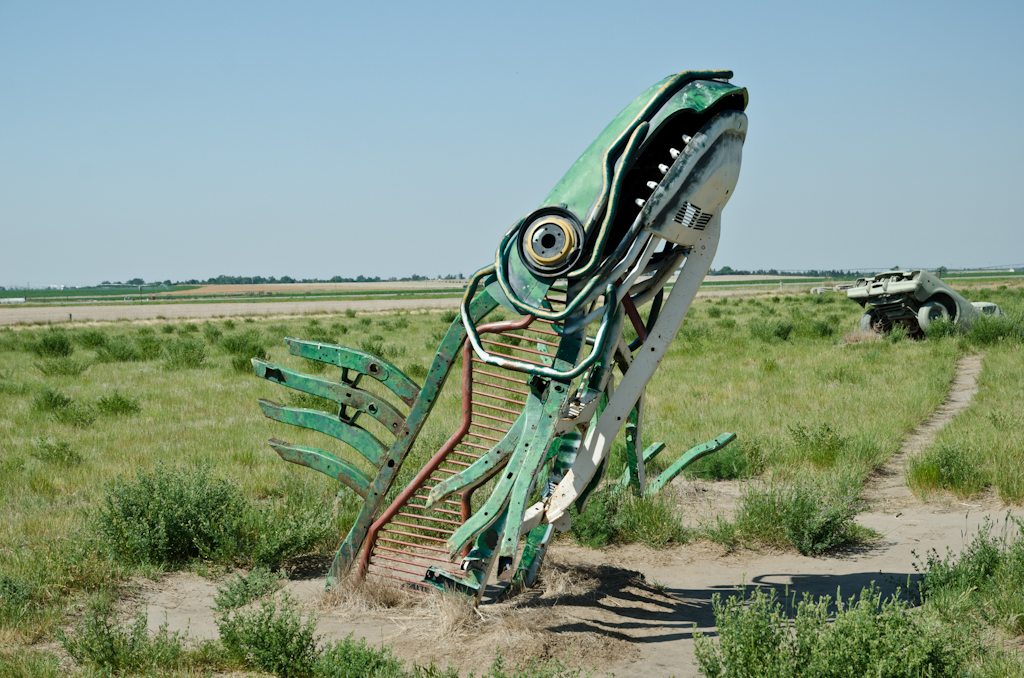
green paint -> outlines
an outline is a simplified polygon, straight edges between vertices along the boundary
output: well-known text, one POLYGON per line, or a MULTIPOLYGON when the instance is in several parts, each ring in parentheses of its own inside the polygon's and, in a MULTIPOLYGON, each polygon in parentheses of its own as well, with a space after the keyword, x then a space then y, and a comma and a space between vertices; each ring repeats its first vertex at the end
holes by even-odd
POLYGON ((372 464, 378 467, 384 462, 385 446, 371 434, 360 427, 343 422, 336 416, 317 410, 287 407, 260 398, 259 405, 265 416, 277 421, 321 432, 344 442, 351 446, 372 464))
POLYGON ((346 461, 316 448, 295 445, 272 439, 269 443, 274 450, 286 461, 307 467, 325 474, 341 482, 353 490, 361 497, 365 498, 371 481, 363 472, 346 461))
POLYGON ((674 478, 688 466, 702 457, 722 449, 736 438, 736 434, 730 433, 724 433, 713 440, 691 448, 651 483, 648 488, 648 493, 652 495, 657 493, 663 486, 674 478))
POLYGON ((355 371, 375 379, 381 383, 396 395, 407 405, 412 406, 416 400, 419 392, 419 387, 397 367, 384 359, 358 350, 342 346, 309 341, 288 337, 285 340, 290 353, 297 356, 330 364, 355 371))

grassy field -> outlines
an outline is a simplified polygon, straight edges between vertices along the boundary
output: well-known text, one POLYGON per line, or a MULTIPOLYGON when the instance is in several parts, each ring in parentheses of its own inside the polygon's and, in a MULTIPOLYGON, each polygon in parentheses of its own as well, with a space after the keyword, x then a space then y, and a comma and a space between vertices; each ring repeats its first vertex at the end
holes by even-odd
MULTIPOLYGON (((27 647, 52 639, 78 603, 110 604, 128 577, 184 568, 211 575, 239 566, 277 568, 299 554, 333 554, 357 507, 349 499, 335 503, 336 486, 322 475, 282 462, 265 442, 271 436, 322 448, 362 462, 321 435, 271 422, 258 412, 257 397, 304 406, 316 405, 252 375, 247 358, 257 354, 303 371, 317 367, 287 354, 282 338, 292 336, 346 344, 384 355, 416 379, 423 377, 452 312, 246 320, 146 325, 123 323, 66 330, 0 329, 0 532, 0 648, 23 658, 27 647), (207 551, 173 551, 170 539, 127 549, 117 540, 116 505, 139 493, 138 472, 172 495, 176 484, 189 483, 195 501, 223 496, 237 514, 230 531, 212 536, 207 551)), ((968 485, 931 471, 913 474, 921 490, 951 489, 967 496, 993 484, 1008 501, 1024 502, 1024 455, 1020 341, 998 327, 968 336, 933 337, 926 341, 867 340, 854 333, 862 310, 838 294, 698 300, 648 391, 645 441, 669 444, 658 464, 665 466, 692 446, 728 431, 738 434, 738 441, 718 455, 705 459, 691 471, 709 478, 766 477, 784 495, 791 488, 816 487, 825 505, 854 498, 868 473, 898 450, 901 439, 941 402, 953 377, 955 359, 969 350, 987 352, 978 404, 953 424, 926 455, 936 456, 939 470, 952 454, 977 471, 968 485)), ((400 487, 452 432, 459 418, 459 394, 452 378, 395 486, 400 487)), ((743 524, 741 515, 723 540, 781 540, 804 550, 783 522, 801 514, 756 515, 753 497, 743 524)), ((1024 301, 1020 290, 968 291, 970 297, 997 301, 1018 320, 1024 301)), ((674 528, 668 537, 648 539, 624 528, 619 535, 605 535, 604 541, 636 539, 656 543, 700 537, 674 528)), ((616 444, 609 479, 623 468, 621 444, 616 444)), ((678 518, 662 511, 654 519, 671 522, 678 518)))

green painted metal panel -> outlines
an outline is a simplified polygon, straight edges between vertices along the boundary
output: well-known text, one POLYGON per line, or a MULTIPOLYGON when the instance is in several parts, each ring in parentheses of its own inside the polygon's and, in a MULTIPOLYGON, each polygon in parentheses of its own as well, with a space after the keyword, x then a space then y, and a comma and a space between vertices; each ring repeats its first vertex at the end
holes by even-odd
POLYGON ((654 480, 648 487, 648 493, 652 495, 658 492, 665 484, 669 482, 692 463, 705 456, 721 449, 737 438, 734 433, 724 433, 713 440, 694 447, 689 450, 654 480))
POLYGON ((281 384, 293 389, 327 399, 371 416, 395 435, 404 423, 404 418, 391 404, 379 397, 348 384, 335 382, 305 374, 270 362, 254 359, 253 364, 256 375, 273 382, 281 384))
POLYGON ((361 497, 366 497, 371 480, 363 472, 343 459, 337 457, 316 448, 295 445, 272 438, 269 443, 283 460, 307 467, 325 474, 341 482, 353 490, 361 497))
MULTIPOLYGON (((645 464, 666 448, 666 444, 662 442, 657 442, 645 449, 642 454, 645 464)), ((628 465, 620 479, 616 491, 621 491, 631 485, 631 477, 633 474, 628 465)))
POLYGON ((291 354, 353 370, 376 379, 395 394, 407 405, 412 406, 419 392, 419 387, 396 366, 383 359, 365 352, 342 346, 309 341, 288 337, 285 340, 291 354))
POLYGON ((386 447, 370 433, 360 427, 344 422, 336 416, 317 410, 288 407, 260 398, 258 402, 266 417, 277 421, 321 432, 344 442, 352 447, 377 468, 382 465, 386 447))

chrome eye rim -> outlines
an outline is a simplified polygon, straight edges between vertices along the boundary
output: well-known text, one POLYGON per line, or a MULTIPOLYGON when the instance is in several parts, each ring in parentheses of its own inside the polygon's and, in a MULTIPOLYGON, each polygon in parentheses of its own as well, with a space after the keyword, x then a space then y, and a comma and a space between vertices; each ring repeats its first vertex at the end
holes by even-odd
POLYGON ((519 247, 522 260, 532 272, 542 277, 555 277, 569 271, 579 258, 582 249, 583 239, 582 225, 572 212, 560 207, 547 207, 536 211, 527 218, 519 236, 519 247))

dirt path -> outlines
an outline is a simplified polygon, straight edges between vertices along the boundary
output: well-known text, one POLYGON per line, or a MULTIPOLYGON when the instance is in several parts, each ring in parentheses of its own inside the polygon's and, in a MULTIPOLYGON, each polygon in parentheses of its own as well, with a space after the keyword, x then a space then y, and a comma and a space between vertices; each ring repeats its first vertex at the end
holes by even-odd
POLYGON ((900 453, 891 458, 866 484, 863 496, 872 506, 873 511, 891 511, 917 502, 905 483, 904 466, 909 457, 922 451, 932 444, 938 434, 952 418, 968 407, 977 391, 976 379, 982 369, 983 355, 971 355, 959 359, 956 364, 956 375, 945 400, 904 442, 900 453))
MULTIPOLYGON (((333 640, 354 633, 372 643, 392 644, 399 657, 479 670, 490 664, 497 647, 511 660, 556 657, 572 665, 597 666, 599 675, 642 678, 665 676, 696 677, 693 632, 714 633, 713 595, 733 595, 741 584, 775 587, 782 594, 853 595, 872 582, 888 594, 914 576, 915 557, 932 549, 961 548, 965 536, 974 533, 986 516, 1001 518, 1005 509, 992 504, 984 511, 950 502, 921 503, 904 487, 902 469, 907 456, 924 448, 951 418, 968 406, 976 388, 975 379, 981 368, 981 356, 971 356, 957 362, 957 375, 946 402, 908 438, 901 451, 865 488, 872 505, 857 520, 883 535, 877 542, 812 558, 793 552, 741 550, 730 552, 715 544, 698 542, 657 551, 633 545, 596 551, 575 546, 565 539, 555 544, 543 571, 541 585, 506 602, 485 606, 478 612, 438 596, 385 610, 368 610, 358 597, 323 594, 324 578, 317 576, 288 582, 289 591, 319 613, 318 631, 333 640)), ((214 637, 217 631, 211 607, 217 584, 190 574, 176 574, 157 582, 140 582, 139 600, 147 605, 153 630, 166 619, 172 630, 188 628, 194 636, 214 637)), ((734 484, 681 481, 674 486, 680 502, 698 514, 730 513, 740 495, 734 484)))

